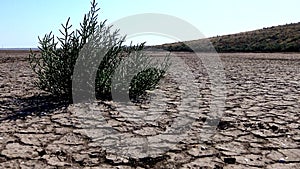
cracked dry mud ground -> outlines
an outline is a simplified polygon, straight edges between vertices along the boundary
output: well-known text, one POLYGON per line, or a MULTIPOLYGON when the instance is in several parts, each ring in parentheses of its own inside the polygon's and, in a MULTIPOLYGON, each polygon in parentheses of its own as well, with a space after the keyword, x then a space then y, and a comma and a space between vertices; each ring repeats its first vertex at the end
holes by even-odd
MULTIPOLYGON (((209 139, 199 140, 204 122, 208 117, 211 94, 207 74, 204 67, 199 64, 192 69, 197 76, 193 82, 199 89, 200 98, 196 100, 198 107, 191 113, 194 120, 191 124, 186 137, 159 154, 147 157, 138 150, 132 157, 121 156, 121 152, 114 153, 109 147, 114 146, 116 135, 102 134, 106 131, 102 124, 107 124, 120 133, 122 138, 126 138, 130 141, 136 136, 140 138, 153 136, 163 133, 174 121, 178 112, 184 110, 178 106, 182 98, 179 90, 181 87, 167 77, 156 91, 162 93, 166 96, 161 102, 166 103, 163 111, 155 110, 146 115, 141 124, 141 119, 127 116, 126 119, 115 102, 96 102, 88 104, 69 105, 52 98, 45 93, 35 88, 32 83, 35 77, 24 58, 27 54, 13 53, 2 53, 0 59, 0 168, 115 168, 246 168, 281 168, 300 168, 300 70, 300 54, 220 54, 225 70, 226 98, 224 112, 215 132, 209 139), (89 118, 83 115, 94 115, 102 111, 103 119, 89 118), (91 126, 88 130, 86 126, 91 126)), ((136 106, 142 114, 149 109, 149 102, 136 106)), ((160 148, 160 142, 154 142, 151 146, 160 148)), ((139 144, 130 142, 131 146, 141 148, 139 144)), ((190 54, 180 53, 184 57, 188 58, 190 54)), ((195 60, 187 60, 188 64, 195 63, 195 60)))

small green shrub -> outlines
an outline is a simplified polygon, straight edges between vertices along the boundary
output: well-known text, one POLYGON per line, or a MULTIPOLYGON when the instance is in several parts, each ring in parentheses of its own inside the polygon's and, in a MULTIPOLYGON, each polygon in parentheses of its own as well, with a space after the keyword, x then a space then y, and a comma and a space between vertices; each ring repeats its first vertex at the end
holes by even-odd
MULTIPOLYGON (((80 25, 80 29, 76 29, 75 31, 71 31, 72 25, 69 24, 70 18, 67 21, 62 30, 60 30, 62 37, 58 37, 57 41, 52 33, 46 34, 43 38, 39 38, 39 43, 40 55, 32 52, 29 56, 29 60, 31 67, 36 74, 38 79, 35 83, 39 88, 50 93, 54 96, 72 101, 72 83, 76 62, 84 62, 85 67, 96 66, 96 75, 95 79, 87 78, 82 80, 81 82, 94 87, 95 97, 98 99, 112 99, 112 79, 122 61, 126 58, 129 60, 134 58, 136 63, 144 64, 147 63, 146 69, 134 76, 128 89, 130 98, 135 99, 147 90, 151 90, 157 85, 159 80, 163 77, 168 67, 166 63, 160 67, 150 63, 152 60, 146 57, 140 52, 145 48, 144 43, 133 46, 125 47, 123 44, 125 37, 119 37, 118 30, 114 31, 111 31, 111 26, 106 26, 105 21, 98 24, 97 20, 99 8, 97 8, 97 3, 93 0, 91 3, 91 9, 84 17, 83 21, 80 25), (94 52, 95 58, 87 58, 79 61, 79 57, 82 51, 89 51, 94 52), (107 51, 99 66, 96 58, 101 54, 101 53, 103 48, 107 48, 107 51), (97 43, 92 44, 93 40, 97 43), (132 55, 136 57, 128 57, 132 55)), ((126 62, 123 69, 118 69, 124 71, 117 74, 122 75, 130 73, 130 69, 134 69, 132 62, 126 62)), ((88 72, 92 76, 92 72, 88 72)))
POLYGON ((162 78, 166 71, 155 68, 149 68, 137 74, 132 80, 130 84, 131 87, 129 91, 129 97, 133 99, 134 100, 138 100, 138 97, 144 95, 146 90, 151 90, 155 88, 156 84, 158 84, 160 79, 162 78))

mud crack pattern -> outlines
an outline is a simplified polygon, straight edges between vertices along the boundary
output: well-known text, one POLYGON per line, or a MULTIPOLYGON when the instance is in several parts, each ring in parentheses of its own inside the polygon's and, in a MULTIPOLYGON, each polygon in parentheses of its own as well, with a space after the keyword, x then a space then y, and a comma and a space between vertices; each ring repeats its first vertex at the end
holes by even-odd
MULTIPOLYGON (((184 88, 184 86, 179 86, 170 79, 166 78, 156 92, 163 93, 169 97, 163 97, 164 108, 159 111, 152 111, 143 119, 126 116, 118 111, 117 103, 100 101, 88 104, 70 105, 53 99, 45 93, 35 88, 32 84, 35 76, 28 67, 24 54, 1 54, 0 73, 0 112, 0 168, 119 168, 242 168, 300 168, 300 88, 299 84, 300 76, 299 68, 300 64, 300 54, 220 54, 225 68, 226 82, 226 95, 225 110, 214 134, 208 139, 202 139, 198 137, 203 135, 203 124, 209 117, 211 94, 208 77, 204 67, 199 64, 193 70, 196 77, 194 82, 199 88, 200 97, 196 99, 197 105, 197 113, 191 113, 193 120, 185 138, 169 147, 167 152, 157 154, 151 157, 137 155, 129 158, 125 156, 119 156, 109 151, 108 147, 114 143, 108 134, 97 137, 99 133, 89 130, 91 134, 86 133, 86 128, 96 129, 106 127, 100 125, 102 119, 108 125, 113 127, 123 137, 137 137, 141 139, 163 133, 173 122, 178 112, 185 109, 178 106, 182 98, 179 88, 184 88), (78 107, 85 107, 88 112, 99 111, 103 112, 103 119, 91 118, 82 120, 78 107)), ((132 105, 138 108, 141 113, 149 108, 149 103, 132 105)), ((188 58, 189 53, 181 53, 181 55, 188 58)), ((147 150, 147 145, 139 145, 147 150)), ((190 59, 191 64, 198 62, 190 59)))

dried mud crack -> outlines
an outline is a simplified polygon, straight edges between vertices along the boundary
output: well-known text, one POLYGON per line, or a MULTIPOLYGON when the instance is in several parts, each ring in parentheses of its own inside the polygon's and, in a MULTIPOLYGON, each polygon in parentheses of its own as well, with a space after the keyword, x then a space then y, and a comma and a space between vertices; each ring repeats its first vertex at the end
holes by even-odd
POLYGON ((180 102, 184 99, 180 90, 186 86, 180 86, 167 76, 154 92, 165 94, 155 106, 164 108, 160 109, 151 109, 151 96, 148 102, 127 105, 128 109, 132 108, 144 115, 142 119, 125 113, 127 111, 114 102, 98 101, 91 103, 71 105, 54 99, 47 94, 35 88, 32 83, 35 77, 29 67, 24 54, 7 54, 2 52, 0 62, 0 168, 43 168, 47 169, 56 168, 119 168, 140 168, 243 168, 247 169, 264 168, 300 168, 300 54, 221 54, 221 58, 224 68, 226 91, 225 110, 212 136, 202 141, 204 123, 209 119, 211 97, 210 82, 206 70, 200 61, 188 59, 190 54, 186 53, 178 53, 177 55, 187 58, 186 63, 190 65, 196 77, 195 81, 190 82, 199 89, 199 98, 190 98, 189 102, 194 102, 198 109, 190 111, 190 118, 194 120, 189 125, 185 137, 179 141, 170 139, 174 137, 170 135, 161 138, 156 136, 164 133, 176 120, 180 113, 190 110, 180 106, 180 102), (128 156, 124 153, 117 153, 112 147, 127 150, 123 147, 117 147, 115 143, 124 143, 132 145, 129 150, 133 153, 128 156), (147 157, 141 149, 147 152, 158 152, 147 157), (118 138, 127 138, 128 142, 116 140, 118 138), (139 145, 140 141, 148 141, 148 144, 139 145), (113 129, 116 133, 110 133, 113 129), (168 143, 172 145, 164 147, 168 143))

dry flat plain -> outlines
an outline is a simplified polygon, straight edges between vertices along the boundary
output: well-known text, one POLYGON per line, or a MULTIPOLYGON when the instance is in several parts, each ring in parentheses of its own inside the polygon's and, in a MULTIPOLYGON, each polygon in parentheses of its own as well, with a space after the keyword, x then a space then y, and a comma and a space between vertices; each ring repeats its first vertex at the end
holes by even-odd
MULTIPOLYGON (((196 60, 186 59, 186 63, 190 66, 195 78, 191 83, 198 89, 199 97, 195 100, 197 107, 191 112, 193 121, 189 125, 186 135, 163 151, 159 152, 163 144, 171 141, 167 134, 160 141, 148 139, 148 146, 157 147, 156 151, 147 150, 151 157, 144 156, 143 151, 138 151, 139 143, 130 143, 131 153, 129 158, 123 155, 123 148, 118 152, 109 148, 116 146, 113 138, 117 136, 100 127, 102 123, 94 119, 80 118, 85 114, 92 112, 101 112, 107 125, 112 126, 125 139, 155 137, 168 129, 180 112, 185 111, 189 117, 189 107, 183 108, 179 106, 182 98, 181 86, 167 76, 156 91, 166 94, 162 101, 167 105, 164 111, 151 111, 145 119, 149 120, 142 123, 137 118, 126 116, 116 109, 117 103, 99 101, 87 104, 69 105, 52 98, 45 93, 37 89, 33 84, 35 77, 26 59, 27 53, 1 52, 0 57, 0 168, 42 168, 46 169, 59 168, 125 168, 201 168, 254 169, 258 168, 281 169, 295 169, 300 168, 300 54, 219 54, 224 68, 224 74, 225 78, 222 82, 227 89, 223 91, 226 96, 223 113, 218 124, 210 137, 203 135, 204 124, 209 117, 212 94, 211 94, 209 78, 204 66, 196 60), (85 107, 84 112, 79 113, 85 107), (87 129, 87 126, 94 126, 87 129)), ((149 108, 149 103, 144 103, 136 106, 142 114, 149 108)), ((186 53, 175 54, 188 59, 190 54, 186 53)))

